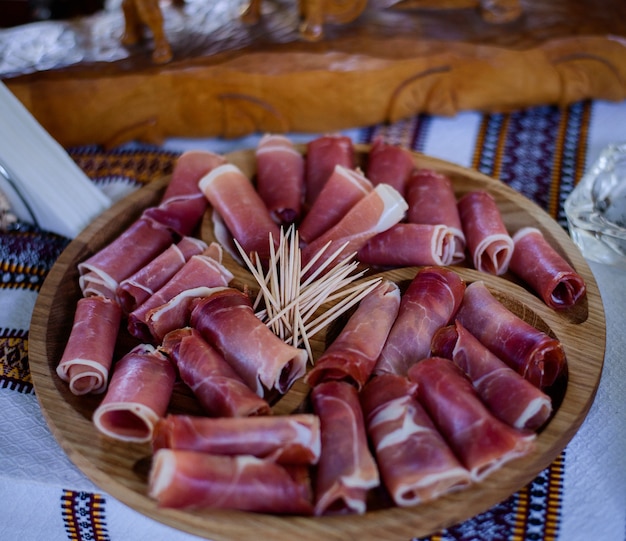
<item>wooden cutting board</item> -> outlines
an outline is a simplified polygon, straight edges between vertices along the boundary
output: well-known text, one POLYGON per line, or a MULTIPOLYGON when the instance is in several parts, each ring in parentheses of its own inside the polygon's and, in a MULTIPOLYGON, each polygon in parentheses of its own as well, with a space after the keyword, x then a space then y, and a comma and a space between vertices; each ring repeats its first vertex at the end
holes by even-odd
MULTIPOLYGON (((98 218, 68 246, 50 272, 38 297, 29 332, 29 362, 38 401, 52 432, 71 460, 99 487, 135 510, 171 526, 216 541, 257 538, 289 541, 295 538, 305 541, 358 539, 362 541, 400 541, 429 534, 486 510, 523 487, 554 460, 575 434, 592 404, 602 371, 605 343, 605 318, 598 287, 586 262, 562 228, 539 207, 504 184, 474 171, 416 153, 416 165, 440 170, 451 177, 457 196, 472 190, 483 189, 493 194, 511 234, 523 226, 539 227, 552 244, 584 278, 588 287, 586 299, 573 309, 560 313, 553 311, 509 276, 497 277, 460 267, 454 267, 466 281, 484 280, 492 292, 514 312, 533 325, 553 334, 563 343, 568 363, 568 376, 551 389, 555 408, 554 416, 538 435, 536 448, 530 455, 507 464, 480 483, 427 504, 405 509, 390 507, 374 495, 370 511, 361 516, 325 517, 284 517, 228 511, 192 511, 161 509, 148 497, 146 480, 151 451, 148 445, 122 443, 103 436, 92 425, 91 416, 102 396, 73 396, 55 372, 70 332, 76 303, 80 295, 77 264, 115 238, 147 207, 157 204, 169 179, 155 181, 122 201, 98 218)), ((302 402, 308 389, 300 382, 274 407, 277 413, 286 414, 302 402)), ((254 151, 247 150, 229 154, 228 158, 250 176, 255 173, 254 151)), ((197 408, 188 394, 178 390, 170 406, 177 411, 197 412, 197 408)), ((417 268, 404 268, 386 272, 385 276, 400 284, 414 278, 417 268)), ((244 268, 227 262, 239 282, 253 283, 244 268)), ((325 336, 316 335, 312 345, 317 357, 325 348, 325 336)), ((210 241, 212 233, 204 224, 202 236, 210 241)), ((368 149, 359 145, 359 156, 362 161, 368 149)))
POLYGON ((164 29, 175 56, 168 64, 154 64, 151 58, 154 45, 148 32, 146 41, 127 49, 120 44, 124 22, 121 10, 102 12, 89 17, 24 26, 23 31, 0 31, 0 48, 10 55, 0 62, 0 77, 42 124, 64 146, 94 143, 111 145, 133 139, 156 142, 170 136, 194 137, 213 136, 237 137, 254 132, 321 132, 394 121, 420 112, 448 116, 465 110, 506 111, 538 104, 564 105, 587 98, 618 100, 626 98, 626 3, 622 0, 521 0, 521 15, 506 23, 489 22, 479 8, 479 0, 371 0, 355 20, 344 24, 325 23, 323 38, 313 42, 302 38, 297 0, 263 0, 260 19, 254 24, 242 22, 238 7, 243 3, 230 0, 187 0, 183 7, 163 2, 164 29))

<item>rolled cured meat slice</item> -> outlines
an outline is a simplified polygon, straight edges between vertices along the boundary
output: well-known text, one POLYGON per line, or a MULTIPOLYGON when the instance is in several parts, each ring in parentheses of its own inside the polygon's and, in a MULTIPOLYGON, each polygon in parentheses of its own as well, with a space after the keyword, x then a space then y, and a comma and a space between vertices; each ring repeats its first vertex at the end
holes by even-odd
POLYGON ((299 221, 304 201, 305 187, 304 183, 305 173, 305 161, 303 156, 295 147, 292 141, 285 136, 272 134, 265 134, 259 142, 256 151, 256 184, 258 193, 268 209, 273 220, 278 224, 287 225, 299 221))
POLYGON ((279 240, 280 230, 278 225, 273 221, 265 204, 248 178, 244 175, 242 171, 232 164, 225 164, 214 169, 199 181, 199 187, 233 236, 248 255, 255 253, 262 262, 268 262, 270 255, 270 234, 276 246, 279 240))
POLYGON ((455 238, 447 226, 443 225, 418 224, 410 223, 399 223, 369 239, 357 254, 357 259, 363 263, 380 267, 417 266, 433 265, 446 266, 453 264, 455 252, 455 238))
POLYGON ((476 281, 467 287, 462 304, 457 313, 457 319, 461 324, 500 359, 536 386, 542 388, 551 386, 566 369, 565 353, 559 340, 532 326, 516 315, 494 297, 482 281, 476 281))
POLYGON ((502 275, 507 271, 514 248, 513 241, 509 234, 503 221, 502 216, 492 195, 484 191, 474 191, 463 196, 458 203, 459 214, 474 268, 481 271, 496 275, 502 275))
POLYGON ((421 168, 413 173, 407 182, 406 193, 405 197, 409 206, 407 213, 407 222, 434 225, 443 224, 449 229, 454 238, 454 253, 450 264, 457 264, 465 260, 466 240, 458 209, 456 196, 450 178, 446 175, 431 169, 421 168))
POLYGON ((356 388, 348 383, 339 381, 332 381, 319 384, 312 389, 311 396, 313 411, 320 417, 322 452, 318 464, 315 487, 315 515, 362 514, 366 511, 366 499, 368 491, 380 484, 378 469, 369 449, 363 416, 356 388))
POLYGON ((567 309, 575 305, 586 294, 586 285, 584 280, 571 266, 548 242, 540 230, 532 227, 527 227, 519 230, 513 235, 514 249, 509 267, 511 271, 529 285, 542 299, 548 306, 554 309, 567 309))
POLYGON ((405 375, 411 365, 430 355, 432 337, 438 329, 449 324, 454 317, 463 299, 466 284, 459 275, 452 270, 440 267, 426 267, 419 270, 402 297, 398 315, 375 367, 375 374, 390 373, 405 375))
POLYGON ((130 313, 143 303, 159 289, 188 261, 191 256, 200 254, 208 247, 202 240, 191 237, 184 236, 177 244, 173 244, 147 264, 132 275, 120 282, 116 292, 117 298, 125 313, 130 313))
POLYGON ((216 288, 212 294, 198 302, 192 311, 190 323, 192 327, 198 329, 205 339, 218 350, 226 360, 252 389, 261 397, 270 391, 275 391, 284 394, 299 377, 303 376, 306 370, 307 354, 305 350, 296 348, 284 342, 256 317, 249 296, 233 288, 216 288))
POLYGON ((272 412, 269 404, 252 390, 218 352, 205 341, 197 330, 189 328, 182 328, 170 332, 164 338, 161 348, 172 360, 177 368, 180 378, 191 390, 207 414, 218 417, 242 417, 256 415, 268 415, 272 412))
POLYGON ((170 229, 178 235, 183 236, 192 235, 198 226, 202 217, 207 209, 208 204, 206 199, 202 193, 198 192, 197 194, 174 197, 163 201, 157 206, 147 208, 142 214, 143 217, 151 219, 170 229))
POLYGON ((525 379, 490 351, 457 321, 453 325, 440 329, 433 338, 432 351, 433 355, 449 358, 467 375, 482 400, 496 417, 513 427, 519 429, 536 431, 547 421, 552 412, 552 402, 549 396, 525 379))
POLYGON ((337 224, 318 237, 311 243, 302 249, 302 255, 303 267, 311 263, 315 256, 330 242, 331 244, 315 262, 309 266, 307 273, 310 274, 315 271, 324 263, 333 258, 331 265, 335 265, 357 252, 365 245, 368 240, 377 234, 388 229, 402 220, 407 208, 406 202, 400 194, 389 185, 381 184, 354 205, 337 224))
POLYGON ((172 393, 176 377, 175 369, 165 355, 150 345, 143 344, 136 347, 116 362, 108 389, 102 401, 93 413, 93 422, 98 430, 109 437, 124 441, 135 442, 150 442, 153 437, 155 425, 161 417, 165 415, 172 393))
POLYGON ((184 415, 169 415, 159 421, 156 428, 153 444, 155 449, 164 448, 187 450, 220 455, 250 455, 284 464, 293 464, 312 465, 318 462, 321 450, 320 421, 313 413, 254 417, 222 418, 199 417, 184 415))
POLYGON ((171 180, 158 206, 149 208, 144 211, 143 215, 164 224, 182 236, 191 235, 197 227, 208 206, 207 199, 200 190, 198 184, 199 180, 215 168, 226 163, 225 157, 208 151, 195 150, 185 152, 179 156, 174 166, 171 180))
POLYGON ((400 290, 396 284, 385 279, 362 300, 339 334, 316 362, 314 367, 307 373, 306 382, 312 386, 324 381, 337 380, 349 382, 361 390, 373 372, 374 367, 398 313, 400 302, 400 290))
POLYGON ((369 152, 366 170, 366 176, 375 185, 383 183, 391 185, 404 196, 407 182, 415 168, 415 163, 409 150, 400 146, 387 143, 381 137, 377 137, 373 142, 369 152))
POLYGON ((199 180, 208 173, 215 168, 226 163, 226 158, 219 154, 204 150, 191 150, 182 153, 177 159, 172 172, 172 178, 165 191, 161 201, 165 201, 183 196, 194 195, 201 193, 198 186, 199 180))
POLYGON ((83 262, 78 264, 79 275, 79 285, 84 296, 99 295, 114 299, 120 282, 147 264, 176 240, 171 231, 160 223, 145 217, 141 217, 124 230, 116 239, 83 262))
MULTIPOLYGON (((221 263, 210 257, 201 254, 192 256, 159 290, 132 312, 128 316, 128 329, 131 335, 146 341, 163 338, 163 331, 168 332, 170 325, 163 323, 159 324, 157 320, 163 316, 163 312, 186 309, 180 302, 188 303, 189 299, 207 294, 210 288, 227 286, 234 276, 221 263), (159 325, 160 330, 156 332, 155 325, 159 325)), ((179 326, 186 326, 185 322, 179 326)))
POLYGON ((89 393, 101 393, 105 391, 107 386, 122 315, 122 311, 118 303, 114 300, 98 296, 78 299, 71 331, 61 359, 56 370, 57 374, 63 381, 68 382, 70 391, 77 396, 89 393))
POLYGON ((309 243, 340 221, 347 211, 374 189, 372 184, 360 171, 336 165, 318 196, 304 217, 298 229, 300 239, 305 243, 309 243))
POLYGON ((162 508, 201 509, 213 508, 282 514, 310 515, 312 510, 310 480, 307 466, 283 466, 274 462, 247 455, 229 456, 160 448, 154 455, 148 481, 148 493, 162 508))
POLYGON ((314 139, 306 144, 306 168, 305 183, 306 187, 305 194, 306 201, 310 206, 315 200, 333 171, 336 165, 341 165, 350 169, 355 168, 355 159, 353 143, 350 137, 338 134, 329 134, 314 139))
POLYGON ((408 374, 410 380, 418 383, 418 398, 439 430, 462 463, 469 470, 473 481, 480 481, 506 463, 529 453, 534 447, 535 433, 516 430, 493 416, 480 399, 469 380, 451 360, 438 357, 429 357, 412 366, 408 374))
POLYGON ((447 493, 467 487, 471 481, 469 471, 460 463, 415 396, 417 385, 403 376, 384 374, 371 379, 360 395, 367 431, 373 444, 381 477, 384 484, 396 505, 406 507, 433 500, 447 493))

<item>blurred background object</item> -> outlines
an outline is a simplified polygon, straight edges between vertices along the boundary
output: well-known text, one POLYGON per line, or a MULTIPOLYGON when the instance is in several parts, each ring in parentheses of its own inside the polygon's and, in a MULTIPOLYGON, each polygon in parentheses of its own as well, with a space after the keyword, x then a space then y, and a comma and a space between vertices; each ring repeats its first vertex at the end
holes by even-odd
POLYGON ((64 19, 82 15, 86 15, 94 13, 103 8, 105 0, 0 0, 0 27, 6 28, 37 21, 56 19, 64 19))

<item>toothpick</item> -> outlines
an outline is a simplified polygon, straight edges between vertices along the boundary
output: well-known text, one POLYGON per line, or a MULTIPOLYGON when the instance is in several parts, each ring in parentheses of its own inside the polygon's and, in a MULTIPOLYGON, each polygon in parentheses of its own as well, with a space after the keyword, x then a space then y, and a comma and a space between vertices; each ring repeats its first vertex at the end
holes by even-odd
POLYGON ((381 282, 378 278, 348 287, 365 274, 366 270, 358 271, 358 262, 354 261, 356 251, 336 263, 337 258, 349 243, 345 242, 330 254, 324 262, 302 281, 313 266, 331 246, 333 242, 328 242, 312 258, 303 269, 298 232, 292 224, 285 233, 282 227, 277 248, 271 233, 269 237, 270 247, 269 266, 266 273, 258 257, 254 263, 235 239, 235 244, 252 275, 259 285, 259 291, 253 305, 256 316, 282 340, 297 347, 303 346, 312 364, 313 356, 310 339, 369 294, 381 282), (335 303, 324 313, 314 318, 320 307, 326 303, 335 303))

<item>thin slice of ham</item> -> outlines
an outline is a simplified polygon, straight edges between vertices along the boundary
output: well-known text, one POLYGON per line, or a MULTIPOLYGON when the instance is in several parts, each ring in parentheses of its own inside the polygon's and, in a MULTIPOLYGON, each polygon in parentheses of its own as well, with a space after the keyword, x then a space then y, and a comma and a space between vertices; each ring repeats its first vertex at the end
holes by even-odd
POLYGON ((200 191, 198 185, 199 180, 209 172, 215 168, 226 163, 226 158, 219 154, 204 150, 191 150, 182 153, 177 159, 172 172, 172 177, 162 197, 162 201, 189 195, 197 195, 200 191))
POLYGON ((458 202, 459 214, 474 268, 481 271, 496 275, 502 275, 507 271, 514 248, 513 241, 509 234, 503 221, 502 216, 492 195, 485 191, 475 191, 466 194, 458 202))
POLYGON ((155 449, 164 448, 187 450, 220 455, 250 455, 284 464, 317 464, 321 453, 320 421, 316 414, 300 414, 252 417, 224 418, 214 418, 183 415, 169 415, 159 421, 156 428, 153 444, 155 449))
POLYGON ((214 169, 199 181, 199 187, 215 210, 219 215, 232 235, 241 246, 247 255, 256 254, 264 264, 269 261, 270 253, 270 234, 276 246, 280 236, 280 228, 273 220, 265 204, 255 189, 252 183, 239 168, 231 164, 225 164, 214 169))
POLYGON ((277 514, 312 515, 310 479, 307 466, 283 466, 272 461, 260 459, 249 455, 227 456, 180 450, 160 449, 154 454, 148 481, 148 494, 163 508, 194 509, 230 509, 277 514))
POLYGON ((305 350, 296 348, 284 342, 256 317, 249 297, 244 293, 233 288, 216 288, 214 292, 197 303, 191 314, 190 325, 198 330, 209 343, 215 347, 250 387, 261 397, 272 390, 283 394, 291 387, 295 380, 303 376, 306 370, 307 354, 305 350))
POLYGON ((189 300, 207 294, 209 288, 227 286, 234 277, 226 267, 211 257, 201 254, 192 256, 165 284, 135 310, 128 315, 128 329, 131 335, 145 341, 160 340, 164 336, 163 332, 168 332, 170 325, 164 324, 159 325, 159 332, 154 328, 159 318, 163 317, 162 313, 173 310, 187 309, 189 300), (185 302, 187 306, 182 306, 180 302, 185 302))
POLYGON ((148 442, 152 440, 156 424, 161 417, 165 415, 173 390, 176 377, 175 369, 165 355, 150 345, 142 344, 135 347, 115 364, 110 383, 105 396, 93 415, 93 422, 100 432, 114 439, 131 442, 148 442))
POLYGON ((307 212, 298 228, 300 239, 305 243, 310 243, 323 233, 339 222, 346 212, 373 190, 372 184, 360 171, 337 165, 331 173, 327 181, 315 201, 307 212))
POLYGON ((535 433, 516 430, 493 416, 480 399, 469 380, 457 365, 448 359, 437 357, 430 357, 419 362, 411 367, 408 374, 410 380, 418 383, 417 398, 424 407, 439 430, 462 463, 470 472, 473 481, 479 482, 511 460, 527 455, 534 447, 535 433))
POLYGON ((513 313, 493 295, 482 281, 475 281, 467 287, 462 304, 457 314, 458 321, 482 343, 498 357, 537 387, 542 388, 551 386, 566 369, 566 358, 562 345, 559 340, 534 327, 513 313))
POLYGON ((241 378, 219 353, 204 340, 196 329, 182 328, 170 332, 164 337, 161 348, 170 358, 177 368, 180 378, 191 390, 207 414, 218 417, 243 417, 255 415, 268 415, 272 412, 269 404, 248 387, 241 378))
POLYGON ((174 166, 172 177, 159 205, 145 210, 143 215, 159 222, 170 228, 181 236, 191 235, 196 229, 208 206, 207 199, 198 187, 199 180, 215 168, 226 163, 225 157, 209 151, 195 150, 185 152, 179 156, 174 166))
POLYGON ((453 325, 440 329, 433 338, 432 351, 433 355, 449 358, 467 375, 482 400, 496 417, 515 428, 536 431, 548 420, 552 412, 552 403, 551 398, 520 375, 490 351, 458 321, 453 325))
POLYGON ((273 220, 278 224, 287 225, 299 221, 304 201, 305 186, 304 182, 305 174, 305 161, 303 156, 295 147, 292 141, 285 136, 273 134, 266 134, 260 139, 255 153, 256 159, 256 185, 258 193, 268 209, 273 220))
POLYGON ((412 154, 408 149, 398 145, 389 144, 384 141, 382 137, 377 137, 373 142, 368 155, 366 170, 366 176, 375 185, 383 183, 391 185, 400 193, 404 196, 407 182, 415 168, 415 164, 412 154))
POLYGON ((396 505, 403 507, 410 506, 433 500, 445 494, 467 487, 471 483, 469 471, 460 463, 415 396, 418 386, 403 376, 385 374, 372 378, 360 395, 367 430, 374 447, 378 465, 383 482, 396 505))
POLYGON ((314 202, 337 164, 350 169, 355 168, 355 156, 353 144, 350 137, 338 134, 331 134, 318 137, 308 142, 306 146, 305 200, 309 206, 314 202))
POLYGON ((360 250, 367 242, 371 238, 377 234, 388 229, 402 220, 407 209, 406 201, 394 188, 385 184, 380 184, 352 207, 339 222, 302 249, 302 255, 303 267, 309 264, 320 251, 330 242, 330 245, 308 270, 307 275, 315 271, 334 256, 331 266, 339 263, 360 250))
POLYGON ((351 383, 361 390, 373 372, 374 367, 398 313, 400 302, 400 290, 396 284, 388 280, 384 280, 362 300, 339 334, 316 362, 314 367, 307 373, 306 382, 312 386, 324 381, 339 380, 351 383))
POLYGON ((366 500, 368 491, 379 485, 380 481, 377 465, 369 449, 362 411, 356 388, 345 382, 332 381, 319 384, 312 389, 311 396, 313 411, 320 417, 322 450, 317 470, 315 489, 315 515, 362 514, 366 511, 366 500))
POLYGON ((527 227, 519 230, 513 235, 514 249, 509 267, 511 271, 529 285, 543 300, 550 307, 554 309, 565 309, 573 307, 586 294, 586 285, 582 276, 576 272, 566 260, 549 243, 539 229, 531 227, 527 227))
POLYGON ((142 217, 135 221, 110 243, 78 265, 79 275, 79 285, 84 296, 99 295, 114 299, 120 282, 147 264, 168 247, 177 239, 169 229, 156 221, 142 217))
POLYGON ((405 375, 411 365, 430 355, 431 340, 438 329, 449 324, 454 317, 462 301, 465 289, 465 283, 457 273, 450 269, 439 267, 425 267, 417 272, 402 297, 398 315, 375 367, 375 374, 390 373, 405 375))
POLYGON ((188 236, 193 234, 196 230, 207 208, 208 204, 206 199, 202 193, 199 192, 195 194, 174 197, 161 202, 158 206, 148 207, 142 214, 143 217, 151 219, 170 229, 179 236, 188 236))
POLYGON ((443 225, 418 224, 410 223, 399 223, 369 239, 357 254, 357 259, 363 263, 380 267, 419 266, 431 265, 446 266, 453 264, 456 243, 455 238, 447 226, 443 225))
POLYGON ((442 224, 446 226, 454 238, 454 254, 450 264, 457 264, 465 260, 466 239, 464 234, 456 198, 450 178, 446 175, 431 169, 421 168, 413 172, 407 183, 405 196, 409 207, 407 214, 407 222, 414 223, 437 225, 442 224))
POLYGON ((120 282, 116 292, 117 298, 125 313, 130 313, 143 303, 167 282, 185 263, 192 256, 202 253, 207 247, 206 243, 197 238, 185 236, 177 243, 172 245, 132 275, 120 282))
POLYGON ((122 311, 118 303, 114 300, 98 296, 78 299, 71 331, 62 356, 56 371, 57 375, 64 381, 68 382, 70 391, 77 396, 89 393, 101 393, 105 391, 107 386, 122 315, 122 311))

